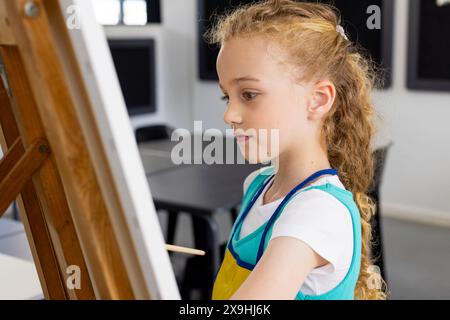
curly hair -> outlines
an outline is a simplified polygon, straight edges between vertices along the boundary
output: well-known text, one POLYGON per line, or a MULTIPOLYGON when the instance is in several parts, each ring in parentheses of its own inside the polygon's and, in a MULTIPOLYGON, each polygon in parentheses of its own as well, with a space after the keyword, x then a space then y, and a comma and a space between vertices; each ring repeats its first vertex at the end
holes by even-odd
POLYGON ((338 169, 340 178, 346 189, 351 191, 360 213, 362 238, 361 267, 354 294, 356 299, 387 299, 389 294, 386 283, 380 276, 374 273, 373 259, 371 250, 373 243, 372 230, 370 221, 376 210, 375 202, 367 195, 374 173, 374 161, 371 143, 377 128, 373 117, 377 115, 374 109, 371 95, 374 88, 382 84, 379 75, 380 68, 364 53, 364 49, 345 38, 336 28, 342 21, 337 9, 330 5, 315 3, 299 2, 292 0, 266 0, 245 5, 235 8, 221 16, 215 15, 213 26, 203 35, 208 43, 221 45, 231 38, 261 35, 277 42, 288 54, 289 65, 300 67, 303 73, 297 75, 300 82, 326 77, 334 83, 336 90, 336 96, 334 104, 323 120, 321 128, 321 135, 327 146, 328 159, 332 167, 338 169), (374 276, 378 284, 374 285, 374 276))

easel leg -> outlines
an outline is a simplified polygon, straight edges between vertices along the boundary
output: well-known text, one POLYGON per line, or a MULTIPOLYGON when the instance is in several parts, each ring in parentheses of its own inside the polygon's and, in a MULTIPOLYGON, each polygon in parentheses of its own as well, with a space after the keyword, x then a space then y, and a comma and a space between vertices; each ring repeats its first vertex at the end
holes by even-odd
MULTIPOLYGON (((53 299, 93 299, 95 296, 76 233, 55 163, 51 156, 33 180, 27 182, 18 198, 21 218, 24 225, 44 292, 46 298, 53 299), (65 281, 67 265, 76 265, 81 268, 81 290, 68 290, 65 281)), ((15 76, 9 79, 13 97, 10 99, 3 85, 0 86, 0 102, 2 106, 0 114, 0 122, 6 144, 3 148, 7 150, 20 135, 24 147, 37 138, 44 136, 44 131, 37 111, 35 102, 22 64, 21 57, 16 47, 1 47, 0 49, 7 72, 15 76), (29 117, 30 113, 36 117, 29 117)))
MULTIPOLYGON (((29 209, 28 213, 30 217, 30 222, 24 210, 21 210, 22 214, 22 219, 27 235, 44 294, 47 299, 65 299, 67 298, 64 286, 64 282, 59 273, 52 272, 51 269, 56 270, 60 270, 56 260, 52 244, 46 229, 46 223, 38 200, 34 191, 30 180, 23 188, 24 200, 19 196, 17 201, 22 202, 22 209, 24 205, 29 209)), ((0 81, 0 105, 2 105, 0 116, 0 134, 5 139, 2 139, 2 148, 5 152, 9 149, 19 136, 19 133, 15 124, 8 95, 2 83, 0 81)))

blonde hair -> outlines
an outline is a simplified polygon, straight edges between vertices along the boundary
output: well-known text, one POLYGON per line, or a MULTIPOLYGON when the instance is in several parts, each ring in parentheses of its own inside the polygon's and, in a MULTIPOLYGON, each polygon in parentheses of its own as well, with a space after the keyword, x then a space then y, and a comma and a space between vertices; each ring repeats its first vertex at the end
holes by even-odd
POLYGON ((388 295, 386 283, 379 275, 375 275, 371 256, 372 238, 371 218, 375 214, 376 206, 372 199, 367 194, 374 175, 374 161, 371 147, 372 139, 376 131, 376 126, 372 118, 376 114, 374 110, 371 95, 373 88, 380 83, 377 73, 377 66, 369 59, 362 54, 361 48, 349 41, 339 32, 340 16, 335 8, 329 5, 282 0, 267 0, 239 7, 222 16, 218 16, 212 28, 205 33, 205 39, 211 44, 222 44, 231 38, 261 35, 278 42, 288 53, 290 65, 301 67, 302 72, 298 79, 305 81, 327 77, 334 83, 336 90, 335 102, 323 121, 322 136, 326 142, 329 162, 333 168, 337 168, 342 182, 346 188, 352 192, 361 215, 362 245, 361 267, 355 290, 355 299, 386 299, 388 295), (378 277, 378 285, 373 285, 374 277, 378 277))

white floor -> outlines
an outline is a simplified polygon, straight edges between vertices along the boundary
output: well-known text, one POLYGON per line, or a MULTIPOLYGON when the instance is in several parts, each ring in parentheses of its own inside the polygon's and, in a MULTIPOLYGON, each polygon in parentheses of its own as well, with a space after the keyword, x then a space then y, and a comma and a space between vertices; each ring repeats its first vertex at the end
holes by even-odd
POLYGON ((385 244, 385 253, 387 278, 392 294, 392 299, 450 299, 450 229, 414 223, 391 219, 383 219, 383 225, 384 229, 383 233, 385 244))
POLYGON ((43 299, 43 295, 38 276, 24 230, 22 224, 6 217, 0 218, 0 300, 26 300, 43 299))

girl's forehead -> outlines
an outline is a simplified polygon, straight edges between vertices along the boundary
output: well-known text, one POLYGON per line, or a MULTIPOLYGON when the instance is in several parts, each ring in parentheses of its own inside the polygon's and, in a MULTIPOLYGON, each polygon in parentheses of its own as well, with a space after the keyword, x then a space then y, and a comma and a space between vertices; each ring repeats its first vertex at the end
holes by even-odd
POLYGON ((270 62, 274 63, 287 58, 286 51, 281 48, 279 44, 274 41, 262 36, 247 37, 243 37, 233 38, 224 42, 219 53, 219 58, 223 57, 226 59, 230 58, 245 62, 270 62))
POLYGON ((225 41, 220 50, 217 61, 217 70, 220 78, 238 78, 244 76, 250 76, 258 78, 270 77, 271 78, 280 76, 285 70, 281 67, 286 61, 286 54, 276 43, 262 37, 256 37, 236 38, 225 41))

